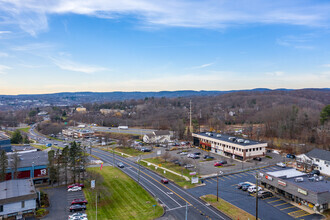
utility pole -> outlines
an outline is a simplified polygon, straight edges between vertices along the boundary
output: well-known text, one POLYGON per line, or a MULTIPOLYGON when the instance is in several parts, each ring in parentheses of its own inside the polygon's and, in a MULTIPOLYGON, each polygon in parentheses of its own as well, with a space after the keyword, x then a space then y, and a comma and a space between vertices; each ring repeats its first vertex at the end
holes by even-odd
POLYGON ((192 106, 191 108, 192 103, 190 99, 190 132, 192 132, 192 106))
POLYGON ((188 203, 186 201, 186 209, 185 220, 188 220, 188 203))
POLYGON ((96 220, 97 220, 97 200, 98 202, 97 191, 96 193, 96 220))
POLYGON ((112 150, 113 148, 113 167, 115 167, 115 163, 114 150, 114 144, 112 150))
POLYGON ((139 184, 140 176, 140 166, 141 154, 138 158, 139 169, 138 172, 138 182, 139 184))
POLYGON ((217 202, 218 200, 218 181, 219 175, 222 175, 224 173, 221 171, 220 170, 218 175, 217 173, 217 202))

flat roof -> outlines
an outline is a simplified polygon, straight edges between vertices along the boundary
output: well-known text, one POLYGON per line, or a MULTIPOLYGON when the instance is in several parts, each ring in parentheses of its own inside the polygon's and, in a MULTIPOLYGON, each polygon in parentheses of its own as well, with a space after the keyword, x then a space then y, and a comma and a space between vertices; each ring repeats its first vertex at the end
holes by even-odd
POLYGON ((313 192, 320 193, 326 192, 330 192, 330 181, 327 181, 326 177, 324 175, 324 180, 320 181, 310 181, 308 178, 307 174, 296 170, 293 168, 289 168, 291 169, 287 169, 278 171, 270 172, 265 172, 271 176, 277 177, 284 181, 288 182, 300 188, 308 190, 313 192), (301 182, 295 182, 295 178, 298 178, 296 177, 300 177, 304 180, 301 182))
POLYGON ((231 135, 208 132, 202 132, 200 133, 195 133, 195 134, 209 138, 216 139, 214 140, 219 140, 231 143, 237 144, 243 146, 249 146, 258 144, 262 144, 266 142, 260 142, 248 139, 242 138, 243 137, 238 137, 231 135), (230 140, 231 137, 236 138, 236 140, 241 139, 245 141, 248 141, 248 143, 243 143, 235 141, 230 140), (208 135, 208 133, 212 134, 210 135, 208 135))
MULTIPOLYGON (((30 152, 26 153, 22 152, 17 152, 17 154, 19 158, 18 168, 28 167, 32 167, 32 165, 37 166, 43 165, 47 165, 48 163, 48 153, 44 151, 33 151, 35 152, 30 152)), ((8 165, 11 166, 11 164, 13 161, 14 154, 12 153, 10 154, 8 154, 8 165)))
POLYGON ((35 188, 32 180, 30 179, 15 179, 17 180, 12 180, 1 182, 0 183, 0 204, 6 204, 29 199, 37 198, 37 196, 35 188))
POLYGON ((0 133, 0 140, 9 140, 10 139, 5 133, 1 132, 0 133))

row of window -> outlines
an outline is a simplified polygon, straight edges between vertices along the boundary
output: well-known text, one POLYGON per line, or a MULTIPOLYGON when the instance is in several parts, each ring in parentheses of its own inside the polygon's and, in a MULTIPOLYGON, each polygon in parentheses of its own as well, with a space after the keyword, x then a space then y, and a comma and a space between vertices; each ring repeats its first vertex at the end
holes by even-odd
MULTIPOLYGON (((207 143, 216 144, 216 147, 223 147, 228 149, 232 149, 240 152, 244 152, 244 149, 236 147, 233 147, 229 145, 223 144, 218 143, 213 141, 209 141, 205 139, 201 139, 202 142, 207 143)), ((263 147, 256 147, 258 148, 254 148, 246 149, 246 152, 258 151, 259 149, 261 152, 262 148, 263 147)))

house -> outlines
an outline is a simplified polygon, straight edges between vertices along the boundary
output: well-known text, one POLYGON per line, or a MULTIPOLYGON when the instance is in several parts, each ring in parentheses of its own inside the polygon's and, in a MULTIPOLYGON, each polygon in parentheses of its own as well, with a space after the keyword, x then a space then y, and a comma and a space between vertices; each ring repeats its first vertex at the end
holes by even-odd
POLYGON ((313 164, 313 168, 314 167, 319 170, 321 174, 325 175, 330 176, 330 151, 319 149, 316 148, 311 151, 303 155, 299 155, 299 156, 297 159, 297 166, 299 162, 304 162, 308 164, 313 164))
POLYGON ((171 142, 171 132, 166 130, 161 130, 163 131, 153 131, 153 132, 149 134, 145 134, 143 138, 143 141, 146 143, 167 143, 171 142))
POLYGON ((87 109, 83 107, 77 107, 76 110, 78 112, 83 113, 87 112, 87 109))
POLYGON ((200 133, 192 133, 193 138, 193 142, 194 146, 206 151, 210 151, 217 154, 235 159, 242 160, 252 159, 252 158, 265 156, 266 152, 267 143, 257 141, 249 140, 224 134, 220 134, 208 132, 204 132, 200 133))
POLYGON ((36 204, 37 194, 35 187, 31 179, 18 179, 16 180, 11 180, 5 181, 0 183, 0 219, 16 216, 16 219, 21 219, 24 214, 34 212, 36 208, 36 204))

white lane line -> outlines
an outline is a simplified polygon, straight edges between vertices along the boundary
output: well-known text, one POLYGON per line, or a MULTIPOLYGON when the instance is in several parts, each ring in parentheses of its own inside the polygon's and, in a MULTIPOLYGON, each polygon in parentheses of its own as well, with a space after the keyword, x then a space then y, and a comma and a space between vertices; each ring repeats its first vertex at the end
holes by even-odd
MULTIPOLYGON (((154 186, 155 187, 160 191, 162 192, 176 203, 180 206, 181 206, 181 204, 170 196, 165 192, 153 183, 144 177, 145 176, 140 175, 140 177, 144 179, 154 186)), ((128 169, 130 171, 134 173, 138 174, 138 173, 132 170, 128 169)), ((145 188, 151 191, 148 187, 145 186, 145 188)), ((105 161, 107 160, 105 159, 104 159, 105 161)), ((135 181, 137 181, 136 178, 135 181)))
MULTIPOLYGON (((172 185, 170 185, 176 188, 190 197, 194 200, 196 201, 207 209, 212 212, 216 215, 222 219, 224 219, 223 217, 207 206, 203 203, 201 202, 197 199, 185 191, 180 188, 176 187, 178 186, 172 185)), ((150 173, 155 176, 157 176, 154 173, 147 169, 145 170, 150 172, 148 173, 150 173)), ((146 181, 150 182, 149 180, 146 181)))
MULTIPOLYGON (((167 211, 170 211, 182 208, 186 208, 186 206, 181 206, 179 207, 174 208, 170 209, 167 209, 167 211)), ((188 205, 188 207, 191 207, 191 205, 188 205)))

